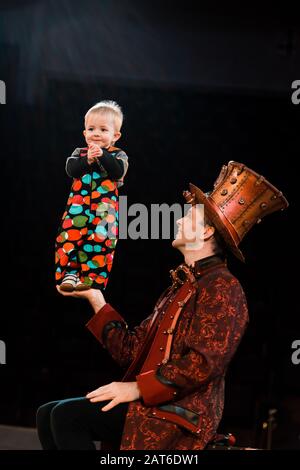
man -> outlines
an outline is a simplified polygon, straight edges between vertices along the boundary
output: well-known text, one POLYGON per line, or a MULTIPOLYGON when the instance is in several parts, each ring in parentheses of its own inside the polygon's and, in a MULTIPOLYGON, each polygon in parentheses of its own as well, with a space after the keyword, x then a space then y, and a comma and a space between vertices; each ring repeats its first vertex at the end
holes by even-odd
POLYGON ((229 363, 237 348, 248 322, 247 304, 243 290, 237 279, 227 270, 225 254, 227 248, 240 259, 245 259, 238 246, 245 235, 263 216, 287 207, 288 203, 279 191, 262 177, 242 164, 231 162, 223 167, 211 193, 205 194, 193 184, 185 196, 191 207, 187 215, 178 221, 178 234, 172 244, 183 253, 185 262, 172 273, 173 285, 162 294, 154 308, 154 312, 133 331, 129 331, 125 321, 105 300, 99 290, 62 294, 88 298, 95 314, 86 325, 118 363, 127 370, 122 382, 114 382, 96 389, 85 397, 47 403, 38 409, 37 423, 40 440, 44 449, 94 449, 94 440, 118 440, 122 450, 170 450, 194 450, 203 449, 215 434, 223 412, 224 396, 224 378, 229 363), (200 204, 204 204, 205 218, 201 217, 200 204))

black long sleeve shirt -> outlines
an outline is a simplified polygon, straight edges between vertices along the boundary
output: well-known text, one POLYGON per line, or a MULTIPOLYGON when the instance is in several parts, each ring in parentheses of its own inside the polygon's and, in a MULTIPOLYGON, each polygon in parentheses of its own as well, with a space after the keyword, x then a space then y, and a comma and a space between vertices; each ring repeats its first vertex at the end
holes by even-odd
POLYGON ((67 160, 66 165, 66 171, 69 176, 75 178, 79 178, 84 174, 89 172, 93 170, 101 173, 102 169, 101 166, 106 171, 109 178, 113 180, 118 180, 125 176, 127 170, 128 164, 128 158, 124 151, 119 150, 116 155, 112 155, 112 153, 105 149, 102 149, 103 155, 95 162, 90 165, 87 160, 87 156, 80 156, 81 149, 77 148, 67 160))

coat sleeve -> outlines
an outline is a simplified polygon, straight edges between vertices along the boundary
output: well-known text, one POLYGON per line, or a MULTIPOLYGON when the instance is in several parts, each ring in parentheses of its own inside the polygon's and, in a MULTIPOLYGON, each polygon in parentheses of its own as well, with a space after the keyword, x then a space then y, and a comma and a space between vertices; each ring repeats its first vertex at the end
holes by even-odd
POLYGON ((138 326, 131 331, 122 317, 113 307, 106 303, 105 306, 96 313, 86 325, 90 331, 120 366, 125 368, 129 366, 134 359, 139 348, 142 344, 148 331, 152 315, 147 318, 138 326))
MULTIPOLYGON (((138 375, 137 380, 144 403, 148 406, 153 406, 181 398, 191 393, 204 384, 223 374, 236 350, 247 324, 248 318, 247 307, 244 293, 238 281, 234 278, 226 279, 220 278, 209 283, 201 291, 198 296, 189 329, 184 340, 185 352, 181 357, 171 360, 157 369, 138 375)), ((176 341, 176 334, 173 340, 176 341)))

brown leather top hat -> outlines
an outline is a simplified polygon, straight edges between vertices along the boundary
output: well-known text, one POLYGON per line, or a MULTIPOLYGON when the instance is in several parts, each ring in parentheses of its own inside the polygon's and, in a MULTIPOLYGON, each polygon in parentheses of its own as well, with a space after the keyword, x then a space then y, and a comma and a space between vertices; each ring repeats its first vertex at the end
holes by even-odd
POLYGON ((214 188, 212 192, 206 194, 197 187, 190 183, 190 192, 186 191, 184 195, 188 203, 197 204, 203 203, 205 207, 205 213, 212 222, 234 255, 242 261, 244 261, 244 257, 238 246, 248 231, 265 216, 288 207, 288 202, 281 192, 263 177, 241 163, 230 161, 227 165, 223 165, 220 173, 214 184, 214 188))

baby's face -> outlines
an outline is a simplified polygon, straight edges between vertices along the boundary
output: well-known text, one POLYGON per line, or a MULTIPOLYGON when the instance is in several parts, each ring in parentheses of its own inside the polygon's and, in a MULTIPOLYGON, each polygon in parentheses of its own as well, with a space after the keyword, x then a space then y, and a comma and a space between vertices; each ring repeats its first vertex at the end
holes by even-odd
POLYGON ((111 116, 93 112, 88 115, 86 120, 84 134, 86 142, 89 145, 94 144, 98 145, 102 148, 107 148, 115 142, 120 137, 120 133, 116 131, 113 119, 111 116))

